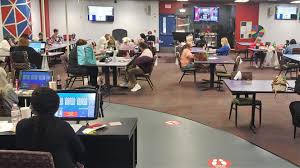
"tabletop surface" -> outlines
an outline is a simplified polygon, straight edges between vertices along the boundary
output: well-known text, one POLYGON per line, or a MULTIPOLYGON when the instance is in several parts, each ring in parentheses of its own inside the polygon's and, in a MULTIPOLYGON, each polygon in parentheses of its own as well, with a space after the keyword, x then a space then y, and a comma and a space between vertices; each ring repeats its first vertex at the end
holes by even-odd
MULTIPOLYGON (((107 63, 105 62, 101 62, 97 61, 96 64, 96 65, 101 67, 102 66, 117 67, 124 67, 128 65, 133 59, 133 58, 117 57, 116 56, 116 61, 111 61, 107 63)), ((113 57, 110 58, 113 60, 113 57)))
POLYGON ((209 59, 206 61, 196 61, 193 63, 206 64, 233 64, 235 63, 233 59, 231 57, 227 56, 212 56, 207 58, 209 59))
POLYGON ((217 52, 213 51, 207 51, 202 48, 198 47, 192 47, 192 48, 191 52, 194 53, 206 53, 207 52, 209 54, 214 54, 217 52))
MULTIPOLYGON (((225 84, 232 93, 238 92, 257 93, 275 93, 273 92, 271 84, 272 84, 272 80, 231 80, 225 79, 224 82, 225 84)), ((295 80, 288 80, 289 87, 290 87, 294 88, 295 84, 295 80)), ((292 90, 287 90, 287 91, 283 93, 294 93, 294 91, 292 90)))
MULTIPOLYGON (((51 48, 50 46, 48 50, 50 51, 53 50, 57 50, 58 49, 67 47, 67 42, 64 42, 60 44, 58 43, 57 43, 52 44, 51 48)), ((71 41, 70 40, 69 45, 73 45, 76 44, 76 41, 71 41)))
POLYGON ((294 60, 300 62, 300 54, 283 54, 283 56, 292 60, 294 60))
POLYGON ((45 54, 47 53, 40 54, 43 56, 47 56, 45 57, 50 56, 55 56, 64 54, 64 52, 48 52, 48 55, 45 54))
POLYGON ((253 43, 247 42, 236 42, 240 45, 245 46, 249 46, 253 43))
POLYGON ((261 51, 265 52, 269 50, 265 49, 259 49, 253 48, 249 48, 249 50, 254 51, 261 51))

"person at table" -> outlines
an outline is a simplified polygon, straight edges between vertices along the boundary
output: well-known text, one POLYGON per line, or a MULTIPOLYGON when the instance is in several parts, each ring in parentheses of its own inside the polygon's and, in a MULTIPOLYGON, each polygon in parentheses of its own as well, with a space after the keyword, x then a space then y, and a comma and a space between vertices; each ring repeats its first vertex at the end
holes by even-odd
POLYGON ((111 48, 115 49, 117 44, 117 43, 113 36, 111 35, 108 36, 107 44, 107 48, 111 48))
POLYGON ((31 47, 29 47, 29 39, 25 38, 26 37, 21 37, 18 42, 17 45, 18 46, 11 47, 11 52, 18 51, 26 51, 28 55, 28 59, 31 67, 33 69, 40 69, 42 64, 42 58, 41 54, 37 52, 31 47))
POLYGON ((222 47, 216 50, 216 54, 220 56, 228 56, 230 52, 231 48, 230 49, 230 45, 227 38, 225 37, 224 36, 221 40, 221 43, 222 47))
POLYGON ((151 69, 151 66, 153 66, 153 55, 152 51, 148 48, 148 45, 144 42, 140 42, 139 45, 140 50, 142 51, 141 55, 134 60, 134 62, 127 67, 126 72, 125 83, 124 83, 119 86, 123 87, 127 87, 131 88, 131 92, 135 92, 141 89, 141 86, 137 83, 136 76, 139 75, 150 73, 151 69))
POLYGON ((295 39, 291 39, 289 44, 284 51, 284 54, 293 54, 293 49, 296 48, 300 48, 300 47, 299 43, 298 45, 295 39))
MULTIPOLYGON (((254 57, 255 67, 258 68, 262 68, 263 66, 263 65, 266 55, 267 54, 263 51, 255 51, 253 55, 254 57), (260 60, 260 65, 258 65, 258 61, 260 60)), ((257 49, 263 48, 265 47, 264 42, 263 44, 260 37, 257 37, 255 41, 250 46, 250 48, 257 49)))
POLYGON ((109 39, 110 34, 105 34, 104 36, 100 37, 101 38, 97 41, 96 46, 96 55, 98 55, 105 54, 107 49, 107 43, 109 39))
POLYGON ((18 104, 18 97, 14 91, 12 86, 7 80, 7 74, 5 70, 1 67, 0 68, 0 116, 3 117, 10 117, 11 115, 11 111, 13 104, 18 104))
POLYGON ((43 38, 43 33, 41 31, 38 35, 38 41, 43 42, 44 41, 43 38))
POLYGON ((132 43, 131 44, 131 39, 127 37, 124 37, 122 40, 122 42, 120 46, 119 45, 119 50, 134 50, 135 45, 132 43))
POLYGON ((138 38, 138 43, 141 42, 145 42, 146 43, 147 42, 147 38, 145 34, 143 33, 141 33, 140 36, 139 40, 138 38))
POLYGON ((200 39, 196 41, 196 45, 195 43, 196 47, 199 47, 204 46, 206 48, 207 47, 207 43, 205 39, 205 36, 201 35, 199 37, 200 39))
POLYGON ((33 117, 19 121, 16 127, 16 146, 18 150, 40 151, 51 152, 54 162, 56 168, 75 168, 78 162, 82 161, 85 149, 79 138, 75 133, 70 124, 54 116, 58 109, 60 101, 59 97, 55 91, 45 87, 40 87, 35 90, 32 94, 31 101, 31 108, 34 115, 33 117))
MULTIPOLYGON (((7 56, 11 55, 10 54, 10 48, 13 46, 15 46, 14 42, 14 38, 10 35, 5 35, 3 40, 0 43, 0 55, 7 56)), ((6 57, 0 57, 0 62, 5 62, 6 57)))
POLYGON ((55 28, 54 30, 53 28, 53 34, 50 38, 50 39, 52 43, 59 42, 61 41, 61 37, 59 35, 59 30, 55 28))
POLYGON ((192 45, 191 43, 187 43, 183 46, 183 50, 180 58, 181 66, 184 68, 193 68, 194 66, 193 62, 194 58, 194 56, 191 51, 192 51, 192 45))
POLYGON ((155 43, 156 38, 153 34, 152 31, 148 31, 147 36, 146 35, 147 42, 151 42, 155 43))
MULTIPOLYGON (((75 47, 75 48, 71 50, 69 57, 69 61, 68 72, 72 74, 81 75, 88 75, 90 80, 89 83, 91 85, 97 87, 98 68, 97 66, 86 66, 80 65, 78 64, 78 60, 77 47, 75 47)), ((76 46, 80 46, 88 44, 87 43, 87 41, 82 39, 80 39, 76 42, 76 46)))

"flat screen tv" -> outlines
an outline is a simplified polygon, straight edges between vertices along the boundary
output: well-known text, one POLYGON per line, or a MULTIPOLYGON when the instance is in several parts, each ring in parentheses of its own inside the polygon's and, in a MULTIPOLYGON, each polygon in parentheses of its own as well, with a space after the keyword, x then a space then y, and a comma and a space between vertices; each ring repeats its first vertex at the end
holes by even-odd
POLYGON ((95 6, 88 6, 88 20, 96 22, 96 21, 101 22, 113 22, 114 20, 114 8, 112 7, 95 6))
POLYGON ((276 8, 275 19, 278 20, 297 20, 298 11, 298 7, 292 6, 277 6, 276 8))
POLYGON ((200 21, 209 22, 218 22, 219 20, 219 7, 194 7, 194 22, 202 22, 200 21))

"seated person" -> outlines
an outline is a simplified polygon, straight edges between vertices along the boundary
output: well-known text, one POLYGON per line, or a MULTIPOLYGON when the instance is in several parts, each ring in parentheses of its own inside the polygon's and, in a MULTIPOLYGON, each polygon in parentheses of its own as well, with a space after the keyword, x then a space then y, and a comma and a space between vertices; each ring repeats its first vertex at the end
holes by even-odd
POLYGON ((96 55, 102 55, 106 53, 107 47, 107 41, 109 40, 109 36, 111 35, 108 34, 106 34, 103 36, 97 41, 96 46, 96 55))
POLYGON ((116 48, 117 43, 113 36, 111 35, 109 35, 107 42, 107 48, 116 48))
POLYGON ((11 109, 13 105, 14 104, 18 104, 18 97, 14 91, 12 85, 9 84, 7 80, 7 74, 5 70, 1 67, 0 68, 0 116, 3 117, 10 117, 11 115, 11 109))
POLYGON ((138 43, 143 42, 147 43, 145 42, 147 42, 147 38, 145 34, 143 33, 141 33, 140 36, 139 40, 138 38, 138 43))
POLYGON ((44 41, 43 38, 43 33, 41 31, 38 35, 38 41, 43 42, 44 41))
MULTIPOLYGON (((98 68, 97 66, 89 66, 79 65, 78 62, 77 47, 76 47, 72 49, 69 56, 69 60, 68 73, 70 73, 76 75, 88 75, 90 80, 89 83, 91 85, 97 87, 98 68)), ((87 43, 87 41, 82 39, 80 39, 76 42, 76 46, 80 46, 88 44, 87 43)))
POLYGON ((140 42, 139 44, 139 48, 140 48, 142 52, 140 56, 135 59, 134 62, 127 67, 126 72, 125 83, 121 84, 122 87, 127 87, 131 88, 131 92, 135 92, 141 89, 141 86, 137 83, 136 79, 136 75, 140 75, 150 73, 151 69, 151 66, 153 66, 153 55, 152 51, 148 48, 148 45, 144 42, 140 42))
POLYGON ((36 68, 40 69, 42 64, 42 58, 41 54, 37 52, 31 47, 29 47, 29 39, 22 37, 18 40, 17 46, 11 47, 11 52, 16 51, 26 51, 28 55, 28 59, 30 63, 31 68, 35 69, 36 68))
POLYGON ((145 37, 147 38, 147 42, 154 42, 155 44, 156 38, 152 33, 152 31, 148 31, 148 35, 145 37))
POLYGON ((31 108, 34 115, 33 117, 19 121, 16 127, 16 145, 17 149, 21 150, 40 151, 51 152, 54 162, 56 168, 75 168, 77 163, 82 160, 83 155, 84 151, 84 147, 79 138, 75 133, 69 123, 60 119, 55 117, 54 114, 58 111, 60 99, 57 93, 49 88, 42 87, 37 89, 32 93, 31 102, 31 108))
POLYGON ((230 51, 230 49, 231 49, 227 38, 225 37, 224 36, 221 40, 221 43, 222 47, 216 50, 217 55, 224 56, 225 56, 229 55, 230 51))
MULTIPOLYGON (((9 56, 10 54, 10 48, 15 45, 14 42, 14 38, 12 36, 8 35, 6 35, 2 41, 0 43, 0 55, 5 55, 9 56)), ((0 62, 5 62, 5 58, 7 57, 0 57, 0 62)))
POLYGON ((183 47, 182 53, 180 58, 181 58, 180 60, 182 68, 193 68, 194 66, 193 62, 194 58, 194 56, 191 51, 192 49, 192 44, 190 43, 186 43, 183 47))
POLYGON ((289 44, 284 51, 284 54, 293 54, 293 49, 296 48, 300 48, 300 47, 299 43, 298 45, 295 39, 290 40, 290 43, 289 44))
POLYGON ((59 35, 59 30, 55 28, 54 30, 53 28, 53 34, 50 38, 50 39, 52 43, 59 42, 61 41, 61 37, 59 35))
POLYGON ((135 46, 135 45, 131 43, 131 39, 127 37, 124 37, 122 40, 122 42, 120 46, 119 45, 119 50, 134 50, 135 46))
MULTIPOLYGON (((254 52, 254 57, 255 67, 258 68, 262 68, 263 66, 264 61, 266 56, 266 53, 262 51, 257 51, 259 52, 254 52), (258 61, 260 58, 260 64, 258 67, 258 61)), ((261 38, 259 37, 257 37, 255 41, 250 46, 250 48, 257 49, 264 48, 264 44, 261 42, 261 38)))
POLYGON ((197 46, 195 47, 199 47, 203 46, 207 47, 207 43, 203 35, 201 35, 199 40, 197 40, 195 45, 197 46))

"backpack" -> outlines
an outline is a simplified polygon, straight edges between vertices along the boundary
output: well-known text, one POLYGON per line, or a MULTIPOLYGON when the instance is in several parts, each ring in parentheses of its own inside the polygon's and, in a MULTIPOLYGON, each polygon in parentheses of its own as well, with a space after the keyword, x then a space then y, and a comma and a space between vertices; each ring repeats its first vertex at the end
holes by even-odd
POLYGON ((300 94, 300 75, 299 75, 296 80, 295 82, 295 86, 294 90, 299 96, 300 94))
POLYGON ((89 44, 85 44, 87 45, 77 46, 77 48, 78 64, 81 65, 96 65, 96 60, 92 46, 89 44))

